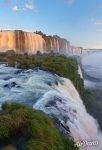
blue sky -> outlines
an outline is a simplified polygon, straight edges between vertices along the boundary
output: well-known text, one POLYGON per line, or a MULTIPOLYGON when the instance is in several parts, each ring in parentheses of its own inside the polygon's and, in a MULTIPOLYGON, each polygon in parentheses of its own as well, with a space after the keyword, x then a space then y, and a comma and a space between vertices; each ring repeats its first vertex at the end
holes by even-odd
POLYGON ((0 28, 3 29, 22 29, 28 31, 38 31, 40 30, 45 33, 49 35, 57 34, 58 35, 67 39, 71 42, 72 45, 77 46, 81 46, 89 48, 102 48, 102 0, 1 0, 0 5, 0 28))

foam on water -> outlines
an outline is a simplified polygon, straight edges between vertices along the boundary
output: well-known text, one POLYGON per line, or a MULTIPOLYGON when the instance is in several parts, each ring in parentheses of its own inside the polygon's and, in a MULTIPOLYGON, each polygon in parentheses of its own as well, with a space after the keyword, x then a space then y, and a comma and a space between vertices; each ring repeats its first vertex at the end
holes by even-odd
POLYGON ((31 70, 23 71, 18 69, 7 67, 4 65, 0 65, 0 104, 1 104, 5 101, 15 101, 28 104, 32 106, 36 109, 41 110, 48 114, 56 117, 64 126, 69 128, 70 132, 70 134, 74 139, 75 141, 84 140, 94 140, 98 139, 100 143, 99 142, 99 146, 90 148, 86 147, 86 150, 102 150, 99 148, 102 148, 101 141, 102 137, 101 139, 98 128, 98 125, 96 121, 93 117, 88 114, 80 97, 77 91, 71 81, 68 79, 63 78, 45 71, 37 70, 31 70))
POLYGON ((58 86, 54 86, 54 87, 57 91, 56 92, 54 91, 52 92, 50 91, 45 94, 42 99, 39 100, 34 106, 34 108, 39 109, 45 112, 46 113, 55 115, 58 118, 60 118, 64 126, 69 127, 72 137, 74 137, 75 141, 87 140, 93 140, 98 139, 100 143, 99 147, 93 147, 88 148, 88 147, 82 149, 91 150, 102 150, 99 148, 102 148, 101 141, 101 137, 98 129, 98 125, 96 121, 93 117, 88 114, 78 93, 73 85, 70 80, 66 79, 63 78, 64 82, 64 84, 60 84, 59 82, 58 86), (55 103, 53 106, 47 105, 49 102, 51 104, 50 100, 51 101, 55 101, 55 103), (58 98, 61 98, 62 101, 60 101, 58 98), (56 99, 55 96, 56 95, 57 98, 56 99), (47 106, 46 108, 46 104, 47 106), (66 117, 66 121, 65 119, 66 117))

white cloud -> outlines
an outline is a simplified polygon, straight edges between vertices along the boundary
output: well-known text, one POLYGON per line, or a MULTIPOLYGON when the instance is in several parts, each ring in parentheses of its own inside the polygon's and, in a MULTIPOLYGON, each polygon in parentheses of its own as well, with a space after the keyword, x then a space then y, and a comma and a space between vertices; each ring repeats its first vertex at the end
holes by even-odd
POLYGON ((3 3, 6 5, 10 4, 12 2, 13 3, 13 7, 11 7, 12 12, 15 12, 13 13, 20 11, 24 11, 31 10, 35 12, 36 12, 35 3, 34 5, 34 0, 22 0, 21 6, 19 2, 21 0, 3 0, 3 3))
POLYGON ((95 23, 94 21, 94 25, 102 25, 102 21, 96 21, 95 23))
POLYGON ((37 11, 35 7, 34 3, 28 2, 26 3, 21 7, 20 8, 16 5, 13 6, 12 9, 13 12, 24 11, 31 10, 35 12, 37 11))
POLYGON ((34 8, 34 7, 33 3, 26 3, 24 8, 27 9, 33 10, 34 8))
POLYGON ((16 5, 12 7, 12 11, 14 12, 18 12, 19 10, 18 5, 17 7, 16 5))

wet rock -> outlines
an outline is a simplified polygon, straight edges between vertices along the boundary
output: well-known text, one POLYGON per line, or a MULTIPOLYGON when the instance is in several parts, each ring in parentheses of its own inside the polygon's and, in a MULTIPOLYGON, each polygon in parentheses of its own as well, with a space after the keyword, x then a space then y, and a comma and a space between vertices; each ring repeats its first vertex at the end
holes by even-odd
POLYGON ((5 81, 11 79, 11 77, 6 77, 2 79, 5 80, 5 81))
POLYGON ((54 106, 56 107, 56 101, 49 101, 45 106, 45 107, 49 107, 54 106))
POLYGON ((58 97, 59 96, 54 96, 54 100, 62 103, 62 98, 58 97))
POLYGON ((5 88, 9 88, 9 84, 5 84, 4 86, 5 88))
POLYGON ((62 134, 67 137, 68 135, 68 138, 70 134, 70 130, 68 126, 66 126, 66 123, 60 120, 54 115, 50 116, 53 118, 55 125, 62 134))
POLYGON ((21 86, 19 85, 15 86, 18 88, 21 88, 21 86))
POLYGON ((50 81, 46 81, 46 84, 50 86, 52 86, 52 83, 50 81))
POLYGON ((11 88, 17 86, 16 82, 13 82, 9 84, 5 84, 4 87, 7 88, 11 88))
POLYGON ((53 82, 56 83, 54 84, 58 86, 58 81, 53 82))
POLYGON ((16 82, 12 82, 11 85, 11 87, 15 87, 17 85, 16 82))
POLYGON ((53 106, 57 108, 58 109, 56 102, 58 101, 58 102, 62 103, 62 99, 60 97, 54 96, 53 99, 46 104, 45 107, 49 107, 53 106))
POLYGON ((39 71, 39 67, 35 67, 33 70, 37 72, 39 71))
POLYGON ((16 70, 14 74, 19 74, 23 71, 21 70, 17 70, 17 72, 16 70))

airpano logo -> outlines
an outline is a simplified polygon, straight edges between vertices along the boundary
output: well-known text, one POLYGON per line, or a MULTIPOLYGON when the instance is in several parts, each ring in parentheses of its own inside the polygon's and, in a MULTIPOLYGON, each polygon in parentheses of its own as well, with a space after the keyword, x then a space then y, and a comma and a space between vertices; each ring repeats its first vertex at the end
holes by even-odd
POLYGON ((82 148, 87 147, 96 146, 100 143, 99 142, 98 140, 92 140, 94 141, 90 140, 92 141, 82 140, 84 141, 79 141, 74 144, 75 147, 84 147, 82 148))

